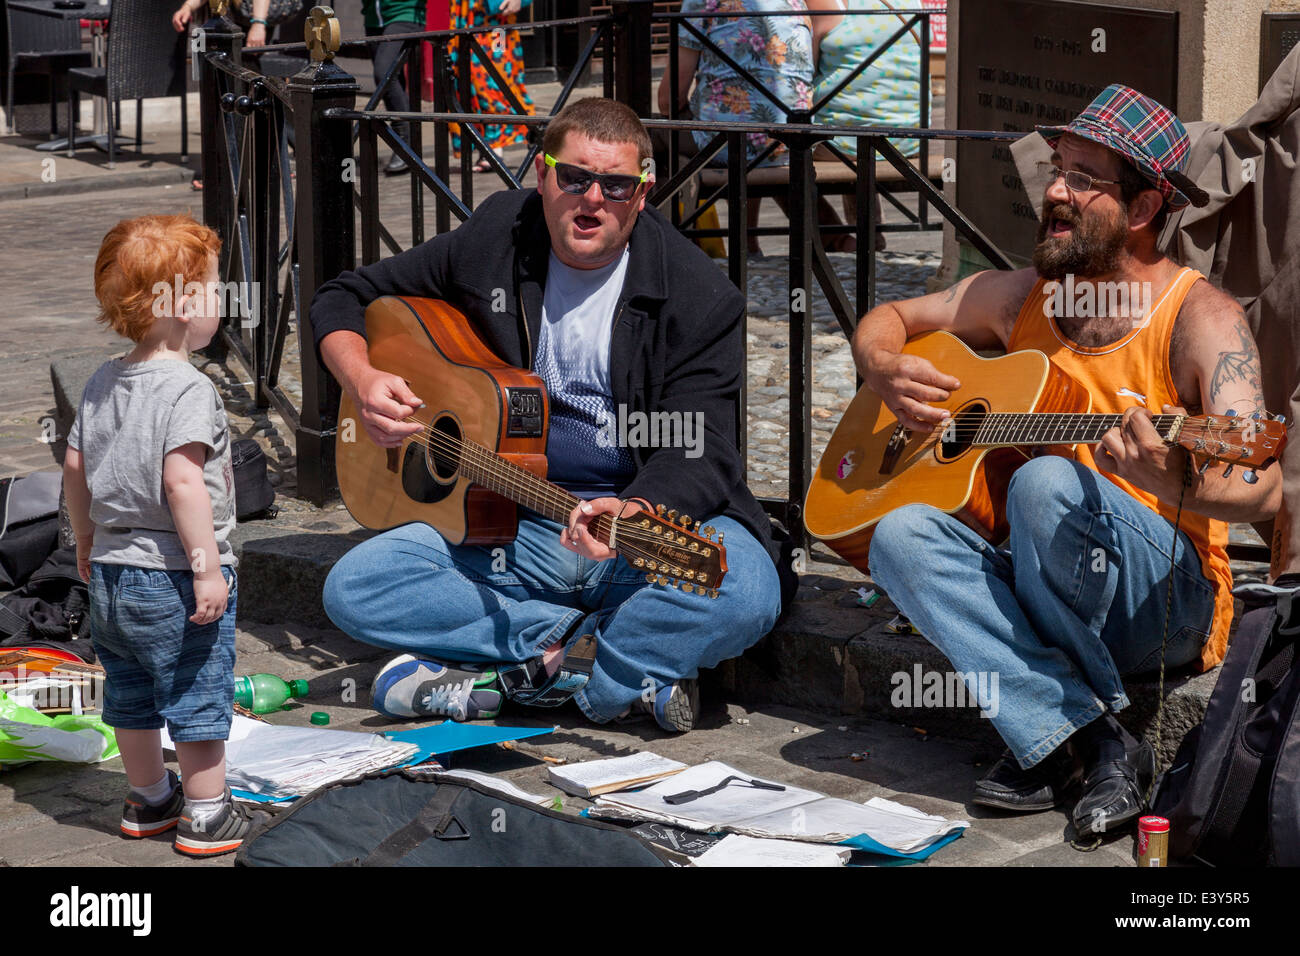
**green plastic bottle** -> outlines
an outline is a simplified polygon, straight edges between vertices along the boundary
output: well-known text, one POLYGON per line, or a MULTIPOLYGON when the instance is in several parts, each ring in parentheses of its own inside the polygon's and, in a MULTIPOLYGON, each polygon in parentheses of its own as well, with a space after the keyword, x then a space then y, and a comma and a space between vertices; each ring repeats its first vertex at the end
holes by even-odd
POLYGON ((236 703, 256 714, 265 714, 278 710, 291 698, 301 698, 307 696, 309 689, 308 682, 304 680, 293 680, 287 682, 269 673, 235 677, 234 695, 236 703))

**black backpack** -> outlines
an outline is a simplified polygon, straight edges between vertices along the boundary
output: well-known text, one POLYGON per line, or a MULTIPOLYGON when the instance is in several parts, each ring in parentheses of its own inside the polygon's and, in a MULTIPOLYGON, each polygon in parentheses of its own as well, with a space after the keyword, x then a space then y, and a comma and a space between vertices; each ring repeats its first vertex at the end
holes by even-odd
POLYGON ((1225 659, 1203 721, 1185 737, 1154 798, 1152 811, 1170 820, 1170 855, 1176 859, 1196 860, 1218 866, 1300 865, 1300 573, 1280 577, 1274 587, 1250 586, 1236 590, 1248 605, 1225 659))
POLYGON ((96 657, 90 638, 88 589, 77 573, 75 548, 61 548, 54 551, 20 588, 0 598, 0 647, 16 646, 60 649, 75 654, 87 663, 95 663, 96 657))
POLYGON ((0 591, 19 587, 43 563, 56 546, 59 531, 58 516, 62 474, 56 472, 41 472, 21 478, 0 478, 0 591))
POLYGON ((536 806, 462 778, 404 768, 322 788, 300 800, 242 843, 234 862, 240 866, 667 866, 663 852, 622 827, 536 806))

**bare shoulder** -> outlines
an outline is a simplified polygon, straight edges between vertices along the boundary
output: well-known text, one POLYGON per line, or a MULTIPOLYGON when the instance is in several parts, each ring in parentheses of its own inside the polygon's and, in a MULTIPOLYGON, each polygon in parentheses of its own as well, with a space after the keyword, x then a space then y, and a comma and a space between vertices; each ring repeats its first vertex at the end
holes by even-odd
POLYGON ((1211 284, 1208 280, 1202 279, 1193 284, 1182 304, 1178 318, 1178 325, 1183 326, 1183 332, 1221 331, 1230 329, 1240 323, 1245 326, 1245 312, 1234 298, 1211 284))
POLYGON ((994 327, 1003 346, 1009 341, 1012 328, 1025 302, 1039 278, 1032 267, 1018 270, 987 270, 976 274, 963 281, 970 283, 965 299, 965 304, 983 314, 994 327))
POLYGON ((1246 322, 1244 311, 1234 298, 1203 279, 1193 285, 1183 302, 1173 328, 1170 343, 1171 367, 1176 373, 1180 370, 1186 372, 1198 364, 1215 361, 1222 349, 1247 351, 1256 354, 1253 338, 1246 322))

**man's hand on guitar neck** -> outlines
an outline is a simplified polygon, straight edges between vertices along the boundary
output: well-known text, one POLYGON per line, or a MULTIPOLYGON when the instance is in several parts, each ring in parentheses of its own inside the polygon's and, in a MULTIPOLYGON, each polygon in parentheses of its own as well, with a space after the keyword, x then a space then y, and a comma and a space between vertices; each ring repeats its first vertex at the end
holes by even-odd
MULTIPOLYGON (((1184 475, 1184 455, 1162 439, 1151 422, 1151 413, 1140 405, 1125 409, 1122 424, 1104 434, 1094 453, 1095 464, 1101 470, 1115 475, 1169 503, 1178 503, 1184 475)), ((1186 415, 1186 409, 1164 404, 1162 413, 1186 415)))
POLYGON ((582 502, 570 513, 567 526, 561 533, 561 543, 567 549, 595 561, 605 561, 617 553, 595 538, 590 531, 590 526, 602 513, 625 519, 645 509, 638 499, 621 499, 613 497, 605 497, 582 502))

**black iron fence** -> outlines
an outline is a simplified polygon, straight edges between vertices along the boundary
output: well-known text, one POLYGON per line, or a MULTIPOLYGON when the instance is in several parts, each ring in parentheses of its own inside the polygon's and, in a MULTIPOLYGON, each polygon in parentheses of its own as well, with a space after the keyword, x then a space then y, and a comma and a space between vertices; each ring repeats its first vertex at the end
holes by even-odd
MULTIPOLYGON (((425 200, 434 201, 434 233, 445 232, 471 214, 475 203, 471 153, 477 148, 505 188, 521 188, 550 116, 525 115, 517 99, 510 115, 465 112, 471 57, 481 63, 504 90, 509 90, 480 41, 496 27, 391 35, 342 44, 330 9, 317 7, 308 19, 308 42, 244 50, 239 29, 222 17, 205 23, 202 36, 201 116, 205 219, 224 238, 221 279, 247 285, 247 315, 229 316, 223 325, 223 340, 253 377, 258 406, 274 406, 295 431, 299 495, 321 504, 334 488, 333 454, 339 386, 317 359, 307 317, 310 300, 321 283, 356 265, 358 237, 363 265, 403 247, 380 218, 378 144, 381 139, 410 167, 410 245, 425 241, 425 200), (334 52, 365 50, 377 43, 400 43, 400 55, 363 108, 357 109, 358 82, 333 63, 334 52), (517 124, 528 130, 529 150, 517 168, 507 168, 486 145, 474 124, 517 124), (252 68, 258 56, 310 52, 309 65, 286 79, 252 68), (391 113, 377 109, 385 89, 405 66, 412 110, 391 113), (286 344, 296 331, 302 393, 295 399, 280 383, 286 344), (423 112, 421 47, 428 42, 433 50, 432 110, 423 112), (457 124, 463 139, 457 178, 452 171, 450 124, 457 124), (424 159, 426 126, 432 131, 432 166, 424 159), (289 138, 297 154, 296 182, 290 173, 289 138), (454 68, 446 47, 460 43, 454 68)), ((742 291, 747 287, 747 172, 744 143, 750 133, 765 133, 789 148, 790 465, 787 495, 764 504, 802 536, 801 503, 812 473, 810 296, 815 278, 846 336, 875 301, 875 209, 878 154, 917 195, 921 229, 930 207, 998 267, 1011 267, 1005 257, 947 201, 924 165, 918 170, 889 140, 918 139, 925 157, 933 140, 1015 140, 1017 133, 826 125, 813 122, 813 110, 791 110, 781 125, 646 119, 646 128, 709 133, 708 143, 684 164, 674 159, 649 200, 670 210, 687 234, 729 237, 728 275, 742 291), (836 156, 853 171, 857 211, 856 298, 850 303, 821 244, 813 150, 836 137, 857 138, 857 161, 840 151, 836 156), (725 147, 726 181, 693 210, 676 212, 681 192, 725 147), (709 231, 696 226, 702 212, 722 198, 729 205, 728 227, 709 231)), ((580 76, 599 58, 604 94, 629 104, 642 117, 652 116, 652 0, 615 0, 610 15, 521 23, 515 29, 546 30, 578 26, 591 32, 552 109, 557 113, 573 94, 580 76)), ((928 51, 928 11, 917 10, 890 42, 920 24, 923 54, 928 51)), ((681 15, 666 15, 672 26, 694 29, 681 15)), ((922 55, 924 89, 928 89, 928 56, 922 55)), ((738 435, 745 436, 742 400, 738 435)))

